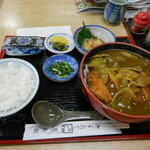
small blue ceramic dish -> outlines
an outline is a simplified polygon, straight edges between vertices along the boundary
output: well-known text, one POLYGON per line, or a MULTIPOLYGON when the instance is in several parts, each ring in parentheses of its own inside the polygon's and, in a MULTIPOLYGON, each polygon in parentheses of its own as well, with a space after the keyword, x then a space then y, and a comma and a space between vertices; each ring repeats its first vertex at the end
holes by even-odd
POLYGON ((65 54, 56 54, 58 55, 54 55, 50 57, 44 62, 43 67, 43 71, 46 77, 47 77, 53 81, 60 82, 65 82, 70 80, 73 79, 78 72, 79 66, 78 61, 77 63, 76 59, 69 55, 65 54), (57 75, 56 75, 49 70, 49 67, 53 65, 53 64, 57 64, 59 62, 69 63, 68 64, 70 68, 71 66, 72 70, 68 75, 67 73, 67 77, 63 78, 57 77, 57 75))
POLYGON ((13 47, 11 48, 6 49, 6 54, 10 56, 21 56, 34 55, 39 54, 42 50, 43 49, 33 48, 19 48, 15 47, 17 48, 13 47))
POLYGON ((6 54, 10 56, 21 56, 34 55, 38 54, 43 50, 45 50, 44 41, 45 40, 40 37, 36 36, 7 36, 3 44, 3 49, 6 50, 6 54))

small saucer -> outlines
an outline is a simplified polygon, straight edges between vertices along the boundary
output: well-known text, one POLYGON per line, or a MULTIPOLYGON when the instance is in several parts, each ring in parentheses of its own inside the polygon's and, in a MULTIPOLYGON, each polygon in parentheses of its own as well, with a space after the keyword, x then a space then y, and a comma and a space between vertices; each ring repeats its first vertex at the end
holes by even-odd
POLYGON ((39 49, 26 49, 28 48, 23 49, 15 48, 11 48, 9 51, 7 48, 6 53, 7 55, 12 56, 23 56, 34 55, 38 54, 43 50, 39 49))
POLYGON ((63 33, 56 33, 54 34, 53 34, 46 38, 44 42, 45 46, 47 50, 53 53, 60 54, 62 54, 67 53, 72 51, 75 47, 73 39, 69 34, 63 33), (66 44, 67 50, 65 50, 61 51, 53 48, 53 43, 51 41, 52 38, 56 36, 60 36, 64 38, 68 41, 68 42, 67 46, 66 44))
POLYGON ((43 71, 46 77, 53 81, 60 82, 65 82, 70 80, 73 79, 78 72, 79 66, 78 61, 77 63, 76 59, 69 55, 65 54, 57 54, 59 55, 54 55, 50 57, 44 62, 43 67, 43 71), (68 73, 68 77, 64 78, 58 78, 55 74, 51 73, 48 69, 48 67, 55 63, 57 63, 60 62, 68 63, 73 70, 69 75, 68 73))

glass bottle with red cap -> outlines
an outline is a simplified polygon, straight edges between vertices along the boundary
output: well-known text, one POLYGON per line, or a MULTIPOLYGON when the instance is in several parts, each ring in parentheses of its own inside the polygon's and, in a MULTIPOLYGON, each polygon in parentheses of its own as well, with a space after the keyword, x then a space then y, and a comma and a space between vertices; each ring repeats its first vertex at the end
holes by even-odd
POLYGON ((145 33, 149 24, 150 24, 150 14, 146 12, 141 12, 137 13, 133 18, 130 26, 131 33, 132 32, 136 34, 139 34, 140 35, 145 33))

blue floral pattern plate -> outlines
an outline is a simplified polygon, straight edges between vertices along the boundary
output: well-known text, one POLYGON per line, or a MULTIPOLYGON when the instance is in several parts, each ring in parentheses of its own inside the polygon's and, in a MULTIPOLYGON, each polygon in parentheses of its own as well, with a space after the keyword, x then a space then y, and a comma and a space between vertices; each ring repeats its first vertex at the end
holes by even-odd
POLYGON ((21 56, 34 55, 38 54, 43 50, 45 50, 44 41, 45 40, 40 37, 34 36, 10 36, 6 37, 6 38, 4 42, 3 49, 6 50, 6 54, 10 56, 21 56))
POLYGON ((10 48, 6 50, 6 54, 10 56, 20 56, 33 55, 39 54, 42 50, 41 49, 37 49, 25 48, 16 48, 12 47, 14 48, 10 48))
POLYGON ((65 54, 56 54, 58 55, 54 55, 50 57, 46 60, 45 61, 43 65, 43 71, 46 77, 47 77, 53 81, 60 82, 65 82, 70 80, 75 77, 76 74, 78 73, 79 65, 76 59, 69 55, 65 54), (70 66, 73 70, 74 71, 70 73, 67 78, 59 78, 54 74, 51 73, 48 69, 48 67, 52 65, 54 63, 58 63, 60 61, 64 62, 69 63, 70 66))

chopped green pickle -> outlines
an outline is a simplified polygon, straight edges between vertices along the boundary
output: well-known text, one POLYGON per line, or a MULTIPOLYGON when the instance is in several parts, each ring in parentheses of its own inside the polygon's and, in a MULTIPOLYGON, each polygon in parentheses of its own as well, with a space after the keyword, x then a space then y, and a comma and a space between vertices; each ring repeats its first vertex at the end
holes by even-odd
POLYGON ((63 51, 67 50, 67 46, 65 44, 57 43, 53 43, 53 46, 52 47, 57 50, 62 51, 63 51))
POLYGON ((75 69, 71 68, 69 63, 61 61, 60 61, 56 63, 53 63, 52 65, 48 67, 48 69, 52 74, 56 75, 57 78, 67 78, 71 72, 75 71, 73 70, 75 69))

